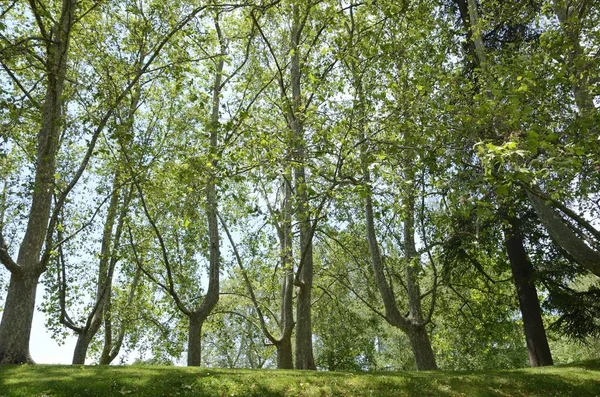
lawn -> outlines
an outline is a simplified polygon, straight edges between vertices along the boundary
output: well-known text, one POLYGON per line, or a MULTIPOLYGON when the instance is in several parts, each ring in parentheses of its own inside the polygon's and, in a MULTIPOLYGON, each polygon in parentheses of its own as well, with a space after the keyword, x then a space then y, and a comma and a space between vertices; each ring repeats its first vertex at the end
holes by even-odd
POLYGON ((23 366, 0 366, 0 397, 9 396, 263 396, 594 396, 600 396, 600 360, 570 365, 542 368, 499 371, 461 372, 419 372, 369 373, 215 369, 155 366, 69 366, 47 365, 23 366))

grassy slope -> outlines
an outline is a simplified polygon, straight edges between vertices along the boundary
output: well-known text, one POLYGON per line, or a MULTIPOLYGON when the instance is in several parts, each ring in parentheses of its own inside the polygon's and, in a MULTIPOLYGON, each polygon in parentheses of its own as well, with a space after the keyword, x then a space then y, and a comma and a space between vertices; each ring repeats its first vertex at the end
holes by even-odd
POLYGON ((0 366, 0 397, 7 396, 428 396, 600 396, 600 360, 590 362, 550 368, 476 372, 442 372, 361 373, 207 369, 174 367, 136 366, 118 367, 37 365, 33 366, 0 366))

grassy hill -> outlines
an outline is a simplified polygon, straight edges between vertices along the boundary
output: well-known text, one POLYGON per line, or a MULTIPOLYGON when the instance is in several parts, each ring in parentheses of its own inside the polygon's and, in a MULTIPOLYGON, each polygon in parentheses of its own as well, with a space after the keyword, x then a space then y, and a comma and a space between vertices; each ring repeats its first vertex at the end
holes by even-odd
POLYGON ((600 360, 576 364, 538 369, 524 369, 503 371, 457 372, 416 372, 370 373, 324 372, 257 370, 236 370, 151 366, 133 366, 119 367, 38 365, 34 366, 0 366, 0 396, 214 396, 600 396, 600 360))

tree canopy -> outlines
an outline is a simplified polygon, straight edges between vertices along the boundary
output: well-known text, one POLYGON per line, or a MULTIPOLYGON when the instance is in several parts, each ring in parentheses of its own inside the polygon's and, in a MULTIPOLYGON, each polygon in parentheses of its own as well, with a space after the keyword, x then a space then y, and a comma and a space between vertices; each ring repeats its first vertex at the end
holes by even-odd
POLYGON ((33 315, 42 310, 55 340, 77 336, 73 364, 115 362, 135 353, 142 362, 233 367, 343 370, 512 368, 598 357, 600 330, 600 3, 593 0, 504 2, 493 0, 338 1, 328 0, 169 1, 9 0, 0 5, 0 295, 0 363, 34 363, 29 347, 33 315))

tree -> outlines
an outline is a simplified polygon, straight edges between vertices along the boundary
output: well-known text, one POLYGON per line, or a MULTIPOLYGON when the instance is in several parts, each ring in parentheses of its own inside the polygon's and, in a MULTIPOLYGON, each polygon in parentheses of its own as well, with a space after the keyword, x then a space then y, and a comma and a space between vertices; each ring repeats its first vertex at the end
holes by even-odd
MULTIPOLYGON (((39 131, 35 140, 36 152, 34 186, 27 223, 16 261, 12 258, 8 244, 4 237, 0 237, 0 261, 12 273, 0 329, 0 363, 13 363, 32 362, 28 347, 35 304, 36 289, 40 275, 44 272, 55 249, 53 238, 59 215, 69 195, 85 171, 94 151, 98 138, 117 107, 161 52, 166 43, 205 7, 198 7, 178 21, 157 41, 147 60, 134 76, 107 107, 90 134, 86 151, 71 179, 57 194, 56 205, 52 204, 55 191, 55 180, 56 160, 59 147, 65 99, 63 93, 66 83, 72 33, 75 24, 92 15, 100 3, 79 2, 70 0, 63 0, 59 10, 53 16, 46 7, 35 2, 29 2, 31 14, 39 31, 45 55, 40 61, 45 74, 45 90, 43 103, 40 108, 39 131)), ((7 72, 21 90, 29 94, 13 72, 7 72)), ((7 39, 10 46, 22 46, 31 41, 29 37, 14 43, 7 39)))

